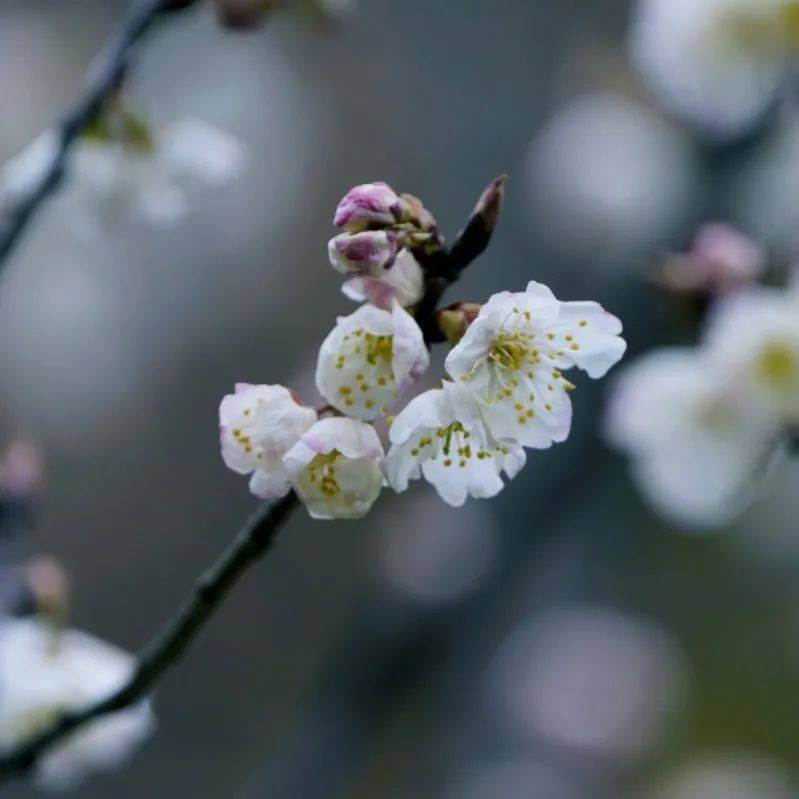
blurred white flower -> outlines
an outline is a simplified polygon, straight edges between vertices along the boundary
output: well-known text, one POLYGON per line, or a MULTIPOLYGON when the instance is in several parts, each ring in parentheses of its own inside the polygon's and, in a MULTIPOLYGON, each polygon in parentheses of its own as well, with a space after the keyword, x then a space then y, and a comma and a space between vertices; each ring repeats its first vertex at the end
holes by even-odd
POLYGON ((707 754, 696 758, 660 781, 657 785, 644 793, 645 799, 794 799, 797 794, 797 784, 794 776, 784 765, 765 756, 745 751, 730 751, 707 754))
POLYGON ((696 156, 686 136, 644 106, 614 94, 600 93, 578 97, 561 108, 532 142, 525 171, 537 228, 552 249, 569 256, 587 258, 607 269, 618 269, 618 262, 647 253, 668 241, 691 213, 696 187, 696 156))
POLYGON ((263 499, 284 496, 291 488, 288 470, 283 463, 283 457, 317 419, 316 411, 299 404, 285 387, 278 385, 255 385, 240 383, 235 386, 235 393, 224 397, 219 408, 220 437, 222 456, 227 467, 240 474, 252 474, 249 486, 252 493, 263 499))
MULTIPOLYGON (((81 231, 95 233, 109 224, 139 219, 155 225, 164 226, 174 224, 188 214, 192 195, 202 186, 217 186, 233 179, 241 172, 245 158, 243 145, 232 136, 200 120, 186 119, 173 124, 153 135, 144 127, 136 140, 102 136, 82 135, 70 153, 67 167, 71 174, 68 196, 74 207, 76 224, 81 231)), ((27 196, 40 182, 55 156, 58 146, 57 134, 51 131, 42 135, 0 171, 0 210, 27 196)))
POLYGON ((446 371, 474 397, 493 436, 500 441, 514 441, 526 447, 545 448, 568 437, 572 411, 568 391, 575 387, 559 371, 577 366, 593 378, 602 377, 624 354, 627 345, 619 335, 622 330, 621 322, 595 302, 559 302, 544 284, 530 282, 525 292, 496 294, 484 305, 458 345, 450 352, 446 360, 446 371))
POLYGON ((395 301, 391 312, 369 305, 364 305, 348 316, 338 318, 336 326, 323 342, 319 354, 316 376, 317 388, 329 403, 346 415, 363 420, 374 420, 381 414, 386 414, 399 396, 426 370, 429 364, 429 355, 421 330, 415 320, 395 301))
POLYGON ((383 486, 383 448, 373 426, 349 418, 331 417, 316 422, 284 456, 284 464, 291 474, 295 489, 314 519, 355 519, 364 516, 377 498, 383 486))
POLYGON ((462 387, 447 381, 441 388, 427 391, 411 400, 393 422, 390 429, 391 448, 387 458, 387 477, 392 488, 400 493, 407 489, 409 481, 424 476, 446 503, 455 507, 461 506, 469 496, 476 498, 489 498, 499 493, 503 487, 502 471, 511 479, 523 468, 526 459, 524 451, 516 442, 502 442, 495 439, 488 430, 472 397, 462 387))
POLYGON ((783 290, 753 286, 717 303, 710 316, 705 336, 705 344, 729 375, 729 383, 736 386, 736 391, 747 396, 772 416, 777 427, 783 429, 799 426, 799 285, 783 290))
POLYGON ((414 305, 422 298, 424 291, 424 276, 420 265, 409 250, 402 248, 390 269, 384 269, 376 275, 354 276, 343 284, 342 291, 348 298, 358 302, 367 301, 380 308, 389 309, 395 299, 403 308, 414 305))
POLYGON ((746 387, 703 350, 673 348, 655 351, 635 361, 624 370, 613 391, 605 422, 606 435, 613 444, 631 457, 633 476, 640 489, 661 513, 680 522, 698 525, 716 525, 728 521, 750 501, 774 452, 777 429, 772 416, 758 407, 746 393, 746 387))
POLYGON ((679 644, 655 623, 601 607, 579 606, 557 608, 519 626, 501 646, 488 674, 488 700, 516 729, 535 738, 545 738, 560 745, 614 757, 635 758, 648 752, 666 731, 671 715, 681 707, 687 686, 687 666, 679 644))
MULTIPOLYGON (((60 713, 79 710, 110 695, 127 681, 134 666, 134 659, 126 653, 86 634, 72 630, 58 632, 36 619, 7 621, 0 622, 0 746, 4 751, 18 746, 56 719, 60 713)), ((143 701, 129 708, 103 717, 72 734, 52 748, 38 762, 35 775, 40 786, 56 789, 72 788, 92 772, 117 768, 148 737, 155 725, 149 702, 143 701)))
POLYGON ((751 128, 774 100, 785 73, 788 53, 797 46, 796 5, 790 0, 639 0, 635 10, 630 36, 630 56, 648 85, 669 110, 689 121, 710 136, 722 138, 739 136, 751 128))

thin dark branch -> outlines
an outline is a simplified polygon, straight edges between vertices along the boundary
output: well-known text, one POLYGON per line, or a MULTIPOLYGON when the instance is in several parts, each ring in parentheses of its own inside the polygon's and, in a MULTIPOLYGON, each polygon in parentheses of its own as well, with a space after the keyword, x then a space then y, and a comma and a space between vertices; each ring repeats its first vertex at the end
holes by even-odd
POLYGON ((166 670, 178 662, 201 628, 220 605, 232 587, 246 570, 269 550, 282 526, 297 504, 297 496, 292 492, 273 504, 261 506, 239 532, 228 548, 211 568, 198 579, 191 594, 176 614, 144 649, 138 657, 137 665, 129 681, 111 696, 79 712, 66 714, 45 731, 5 757, 0 758, 0 782, 27 771, 44 751, 74 730, 101 716, 123 709, 143 698, 166 670))
MULTIPOLYGON (((293 491, 284 498, 271 505, 263 505, 241 529, 228 548, 208 571, 198 579, 190 596, 154 639, 140 652, 136 667, 129 681, 111 696, 79 712, 64 714, 52 725, 23 745, 0 758, 0 783, 29 770, 40 755, 57 742, 94 719, 123 709, 145 697, 165 671, 178 662, 199 631, 246 569, 269 550, 282 525, 297 505, 297 496, 293 491)), ((425 294, 417 309, 417 317, 428 345, 438 340, 433 329, 436 306, 447 286, 456 280, 460 270, 448 269, 449 252, 443 249, 423 266, 433 278, 428 277, 425 294)), ((475 218, 483 215, 481 204, 492 190, 501 192, 502 180, 494 182, 484 194, 467 225, 467 230, 475 218)), ((486 241, 477 249, 473 250, 473 259, 486 247, 499 207, 494 204, 486 241)), ((329 405, 317 410, 321 416, 331 410, 329 405)), ((156 2, 145 7, 155 8, 156 2)))
POLYGON ((4 211, 0 220, 0 271, 32 218, 46 199, 54 193, 62 182, 67 166, 69 151, 81 132, 120 86, 128 72, 133 54, 141 41, 159 19, 179 7, 185 7, 188 3, 177 4, 174 0, 141 0, 133 9, 127 19, 90 66, 85 79, 85 89, 74 108, 66 115, 57 128, 58 142, 50 162, 29 194, 4 211))

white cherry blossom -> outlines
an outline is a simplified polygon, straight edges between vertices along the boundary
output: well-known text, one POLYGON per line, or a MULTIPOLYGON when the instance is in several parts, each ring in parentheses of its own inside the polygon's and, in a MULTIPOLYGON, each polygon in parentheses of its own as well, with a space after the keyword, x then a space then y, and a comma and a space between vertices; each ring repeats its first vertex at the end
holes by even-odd
POLYGON ((314 519, 356 519, 365 515, 377 498, 383 485, 383 469, 384 451, 377 434, 372 426, 349 418, 329 417, 317 421, 284 456, 284 464, 292 476, 294 487, 314 519))
POLYGON ((774 455, 778 431, 773 417, 754 401, 732 372, 715 360, 713 354, 704 349, 666 348, 642 357, 624 370, 614 390, 606 419, 606 434, 612 443, 631 457, 634 478, 645 495, 663 513, 681 522, 703 526, 717 525, 728 521, 752 499, 752 493, 774 455))
MULTIPOLYGON (((134 667, 134 657, 112 646, 76 630, 57 631, 37 619, 13 620, 0 621, 0 749, 7 751, 21 744, 53 722, 61 713, 80 710, 107 697, 126 682, 134 667)), ((44 754, 37 764, 35 777, 40 786, 53 789, 72 788, 91 772, 117 768, 151 734, 155 721, 148 702, 142 701, 131 707, 100 718, 65 738, 44 754)))
POLYGON ((567 438, 570 430, 572 410, 568 394, 575 386, 563 376, 563 370, 576 366, 593 378, 602 377, 623 355, 627 346, 620 336, 622 324, 595 302, 559 302, 545 285, 531 281, 524 293, 502 292, 491 297, 446 360, 447 372, 473 395, 493 436, 499 440, 511 440, 527 447, 546 448, 567 438))
POLYGON ((414 319, 395 301, 390 312, 365 304, 352 314, 338 319, 336 326, 323 342, 317 363, 316 382, 318 389, 329 403, 346 415, 363 420, 372 420, 388 412, 397 398, 429 366, 429 355, 420 329, 414 319))
POLYGON ((387 477, 392 488, 400 493, 407 489, 409 480, 424 477, 436 490, 445 502, 456 507, 462 505, 467 497, 490 498, 503 489, 502 472, 512 479, 524 465, 526 458, 523 448, 514 443, 503 443, 492 437, 481 416, 478 407, 467 390, 446 380, 440 389, 429 390, 413 399, 394 420, 390 429, 391 448, 387 457, 387 477))
POLYGON ((421 300, 424 292, 424 276, 421 267, 416 259, 408 249, 401 249, 390 269, 382 269, 376 274, 354 276, 343 284, 342 291, 348 298, 358 302, 368 302, 382 309, 390 309, 395 299, 403 307, 414 305, 421 300))
POLYGON ((225 396, 219 409, 221 450, 226 466, 240 474, 251 474, 250 489, 253 494, 264 499, 279 497, 287 494, 291 487, 288 471, 283 463, 283 456, 316 421, 316 411, 297 403, 288 389, 279 385, 256 385, 238 383, 234 394, 225 396))

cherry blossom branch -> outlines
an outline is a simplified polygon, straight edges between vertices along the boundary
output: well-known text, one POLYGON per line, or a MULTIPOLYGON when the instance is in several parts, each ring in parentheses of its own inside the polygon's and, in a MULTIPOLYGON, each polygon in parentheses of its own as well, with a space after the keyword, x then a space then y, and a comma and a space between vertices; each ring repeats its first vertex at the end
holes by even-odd
POLYGON ((127 683, 109 697, 79 712, 62 715, 54 724, 22 746, 0 759, 0 782, 23 773, 32 767, 41 754, 73 731, 100 717, 123 709, 142 699, 166 671, 180 660, 203 626, 222 603, 231 589, 250 566, 269 551, 284 523, 297 505, 297 496, 292 492, 275 503, 262 505, 244 525, 224 553, 196 582, 190 595, 174 616, 139 654, 136 667, 127 683))
MULTIPOLYGON (((269 551, 283 525, 299 503, 294 491, 272 504, 263 504, 241 529, 225 552, 195 583, 193 591, 176 613, 140 653, 129 681, 109 697, 80 711, 64 714, 49 727, 21 746, 0 758, 0 783, 29 771, 43 753, 64 738, 95 719, 128 707, 146 696, 165 672, 179 661, 204 625, 222 603, 232 588, 249 567, 269 551)), ((466 225, 450 250, 440 249, 424 265, 428 273, 425 295, 417 308, 417 319, 425 334, 427 344, 443 340, 436 326, 436 307, 445 289, 458 279, 460 272, 480 254, 489 243, 501 204, 504 178, 499 178, 486 189, 466 225), (457 254, 456 264, 449 266, 450 253, 457 254)), ((320 416, 334 410, 327 405, 317 410, 320 416)))
POLYGON ((57 128, 57 145, 49 163, 30 192, 13 206, 4 211, 0 224, 0 271, 38 209, 60 186, 66 173, 69 151, 87 124, 91 122, 105 103, 119 88, 129 71, 135 51, 148 32, 168 13, 191 5, 194 0, 140 0, 91 65, 85 77, 84 92, 73 109, 65 116, 57 128))

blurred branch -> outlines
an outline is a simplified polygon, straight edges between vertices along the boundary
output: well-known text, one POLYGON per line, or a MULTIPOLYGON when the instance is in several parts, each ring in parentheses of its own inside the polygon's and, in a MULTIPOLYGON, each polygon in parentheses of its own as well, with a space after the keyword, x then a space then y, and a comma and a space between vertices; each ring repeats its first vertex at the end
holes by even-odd
POLYGON ((57 128, 58 144, 50 162, 29 194, 4 212, 0 224, 0 272, 31 219, 44 201, 55 192, 64 179, 70 149, 88 123, 92 121, 104 104, 120 86, 128 73, 136 50, 147 33, 168 13, 191 5, 194 0, 141 0, 95 59, 86 74, 84 92, 73 109, 65 116, 57 128))
POLYGON ((178 662, 203 626, 221 604, 233 586, 246 570, 270 549, 284 523, 297 505, 297 496, 293 492, 271 505, 263 504, 242 528, 228 548, 211 568, 198 579, 191 594, 176 614, 139 655, 136 668, 127 683, 109 697, 81 711, 63 715, 51 726, 19 748, 0 759, 0 782, 27 771, 46 750, 73 731, 100 717, 127 707, 144 697, 166 670, 178 662))

